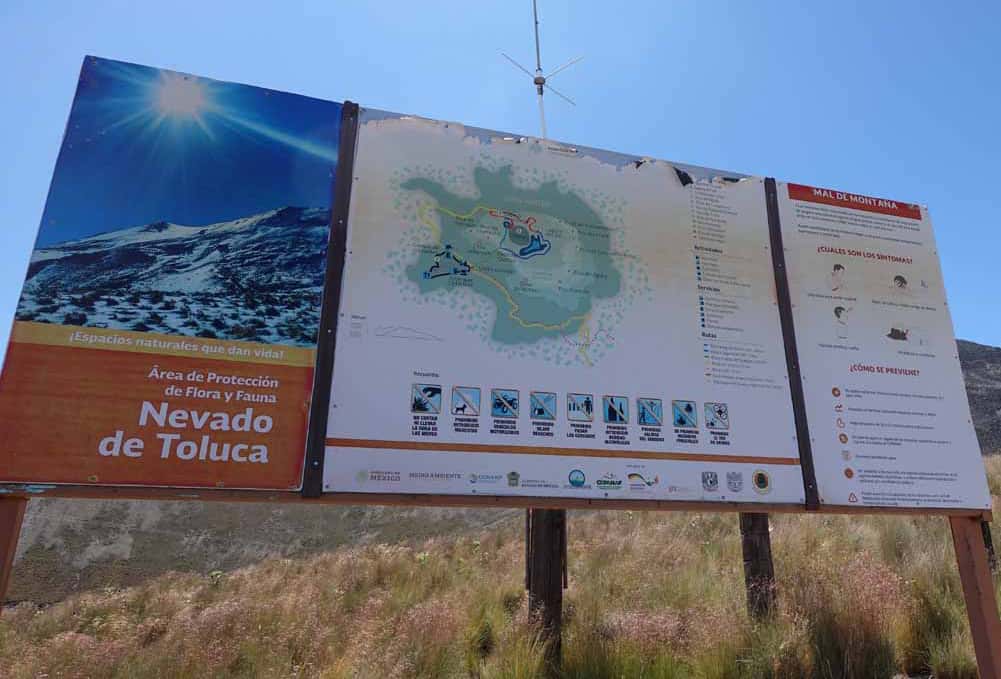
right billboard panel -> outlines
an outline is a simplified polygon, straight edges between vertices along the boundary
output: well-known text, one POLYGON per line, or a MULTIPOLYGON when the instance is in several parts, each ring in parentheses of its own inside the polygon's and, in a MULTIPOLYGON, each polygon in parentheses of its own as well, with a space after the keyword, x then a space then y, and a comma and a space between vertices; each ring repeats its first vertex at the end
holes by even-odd
POLYGON ((780 181, 777 190, 808 420, 821 503, 832 505, 963 508, 990 508, 990 496, 965 390, 932 227, 926 208, 916 205, 780 181))

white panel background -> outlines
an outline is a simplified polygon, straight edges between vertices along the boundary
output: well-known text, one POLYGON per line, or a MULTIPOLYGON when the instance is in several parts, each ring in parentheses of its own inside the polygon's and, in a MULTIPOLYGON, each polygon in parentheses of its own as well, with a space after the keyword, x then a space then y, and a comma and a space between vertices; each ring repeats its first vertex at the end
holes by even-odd
POLYGON ((822 504, 912 507, 990 508, 990 493, 967 400, 931 222, 923 206, 920 220, 791 200, 787 184, 778 182, 779 205, 812 448, 822 504), (821 247, 910 258, 910 264, 818 251, 821 247), (918 377, 851 370, 857 363, 921 371, 918 377), (829 277, 836 262, 845 267, 844 282, 836 292, 829 277), (893 327, 909 330, 907 342, 887 338, 893 327), (894 275, 905 276, 910 291, 904 292, 891 286, 894 275), (838 305, 848 309, 846 324, 838 323, 832 310, 838 305), (820 210, 822 215, 797 213, 797 205, 820 210), (891 444, 886 437, 911 440, 891 444), (838 437, 842 432, 849 438, 844 445, 838 437))
MULTIPOLYGON (((728 263, 748 286, 745 309, 730 320, 741 325, 741 338, 760 344, 768 376, 779 386, 769 389, 714 385, 704 374, 692 235, 691 186, 683 186, 669 163, 614 164, 583 151, 575 156, 533 148, 531 144, 491 144, 459 125, 411 119, 362 120, 359 133, 328 429, 329 439, 487 444, 501 454, 510 445, 600 448, 622 455, 627 450, 798 459, 798 453, 775 295, 762 181, 754 178, 722 188, 733 209, 726 248, 728 263), (443 168, 472 167, 481 153, 522 168, 564 173, 575 187, 593 188, 620 198, 625 206, 626 248, 645 264, 653 293, 634 302, 616 329, 616 348, 594 366, 558 366, 538 359, 509 359, 489 348, 448 309, 436 304, 404 304, 399 281, 385 274, 386 253, 398 246, 401 216, 396 212, 390 182, 394 170, 415 165, 443 168), (667 419, 673 398, 697 401, 701 425, 705 401, 726 402, 731 412, 730 446, 710 446, 704 426, 697 444, 678 443, 667 426, 663 442, 639 442, 634 402, 637 396, 662 398, 667 419), (567 438, 566 392, 620 395, 630 398, 630 446, 606 445, 598 412, 590 441, 567 438), (551 440, 535 437, 523 406, 517 436, 491 435, 487 396, 494 387, 518 389, 525 404, 531 390, 556 392, 559 412, 551 440), (444 404, 436 439, 412 437, 408 395, 414 382, 441 384, 444 404), (480 387, 483 404, 479 434, 453 433, 448 406, 453 385, 480 387), (444 341, 400 340, 377 335, 376 328, 400 325, 434 333, 444 341)), ((569 487, 566 476, 572 468, 585 471, 588 485, 607 473, 623 479, 623 496, 640 498, 730 500, 725 471, 739 472, 744 486, 737 499, 750 502, 803 502, 804 494, 799 465, 608 458, 389 450, 349 447, 328 447, 323 484, 326 491, 475 493, 603 497, 592 489, 569 487), (469 483, 470 474, 505 475, 512 471, 539 482, 532 488, 469 483), (654 487, 628 489, 627 473, 643 469, 659 478, 654 487), (751 489, 750 473, 766 469, 773 481, 767 494, 751 489), (700 472, 717 472, 720 491, 704 492, 700 472), (451 479, 421 480, 427 469, 459 476, 451 479)), ((528 181, 518 168, 515 181, 528 181)), ((475 295, 468 289, 447 294, 475 295)))

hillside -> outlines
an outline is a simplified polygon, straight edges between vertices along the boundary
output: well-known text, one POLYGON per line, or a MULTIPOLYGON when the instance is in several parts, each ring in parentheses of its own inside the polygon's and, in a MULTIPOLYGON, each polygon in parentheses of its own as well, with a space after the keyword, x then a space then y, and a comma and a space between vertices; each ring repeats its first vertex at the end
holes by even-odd
MULTIPOLYGON (((887 679, 898 676, 976 679, 976 670, 947 522, 938 518, 777 515, 772 520, 779 611, 768 623, 753 625, 746 616, 739 532, 735 514, 624 512, 572 512, 569 541, 569 586, 565 601, 564 678, 569 679, 887 679)), ((27 602, 5 612, 0 621, 0 676, 12 678, 221 677, 536 679, 541 654, 526 615, 521 525, 512 523, 413 542, 347 546, 319 555, 291 559, 271 558, 239 570, 165 574, 130 589, 101 588, 41 610, 27 602)), ((1001 489, 1001 456, 988 460, 992 489, 1001 489)))
MULTIPOLYGON (((18 558, 9 593, 10 601, 53 602, 80 590, 133 585, 171 569, 205 573, 216 570, 227 571, 257 562, 269 556, 300 556, 324 552, 346 545, 404 542, 413 545, 428 537, 474 533, 487 527, 520 526, 521 512, 513 510, 467 510, 255 505, 251 504, 41 500, 31 502, 18 553, 18 558)), ((960 341, 959 349, 976 429, 985 453, 1001 452, 1001 349, 960 341)))
POLYGON ((982 345, 960 339, 957 343, 973 419, 982 451, 986 454, 1001 453, 1001 348, 982 345))

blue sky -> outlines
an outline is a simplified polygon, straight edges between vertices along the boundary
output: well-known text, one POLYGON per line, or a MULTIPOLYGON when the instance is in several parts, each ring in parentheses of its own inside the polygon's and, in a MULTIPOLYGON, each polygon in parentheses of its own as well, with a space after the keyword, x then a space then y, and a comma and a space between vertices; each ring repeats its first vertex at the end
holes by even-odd
POLYGON ((339 104, 245 85, 236 85, 138 65, 87 57, 84 63, 37 241, 42 246, 161 220, 193 226, 229 220, 284 206, 329 207, 332 194, 330 183, 336 160, 339 104))
MULTIPOLYGON (((548 70, 579 54, 586 60, 554 78, 553 85, 577 100, 574 108, 553 97, 548 102, 550 136, 578 144, 728 169, 930 205, 958 337, 1001 345, 1001 306, 995 289, 1001 201, 994 165, 1001 156, 1001 88, 997 87, 1001 3, 952 5, 928 2, 760 3, 648 2, 606 3, 563 0, 539 0, 544 65, 548 70)), ((82 57, 92 54, 334 100, 351 99, 371 106, 526 134, 538 133, 537 113, 529 80, 498 55, 502 49, 529 66, 533 58, 531 2, 289 2, 55 3, 8 0, 0 4, 0 54, 3 58, 0 146, 5 158, 0 174, 0 342, 6 339, 68 115, 82 57)))

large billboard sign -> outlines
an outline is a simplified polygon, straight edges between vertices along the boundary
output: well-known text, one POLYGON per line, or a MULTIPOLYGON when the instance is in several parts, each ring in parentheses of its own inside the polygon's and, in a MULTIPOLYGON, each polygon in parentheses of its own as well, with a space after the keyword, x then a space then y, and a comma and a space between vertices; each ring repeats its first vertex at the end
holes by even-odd
POLYGON ((777 305, 762 180, 537 140, 417 118, 364 110, 360 116, 328 429, 324 489, 331 492, 520 495, 591 498, 803 503, 804 492, 777 305))
POLYGON ((0 383, 0 421, 4 422, 0 480, 14 482, 291 489, 300 487, 328 235, 332 180, 336 162, 340 104, 126 63, 88 57, 85 61, 19 305, 0 383))
POLYGON ((323 496, 342 502, 455 502, 599 504, 603 501, 816 508, 984 510, 990 497, 965 394, 932 229, 926 209, 912 204, 541 140, 88 57, 84 65, 0 377, 0 483, 270 490, 277 499, 323 496))

